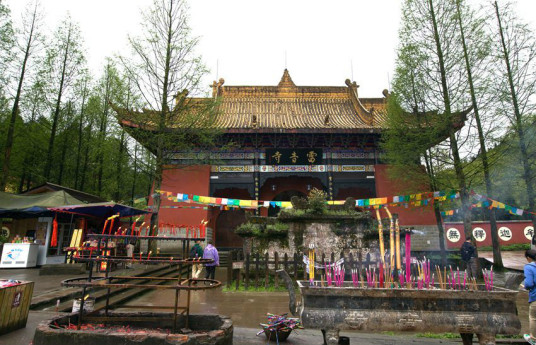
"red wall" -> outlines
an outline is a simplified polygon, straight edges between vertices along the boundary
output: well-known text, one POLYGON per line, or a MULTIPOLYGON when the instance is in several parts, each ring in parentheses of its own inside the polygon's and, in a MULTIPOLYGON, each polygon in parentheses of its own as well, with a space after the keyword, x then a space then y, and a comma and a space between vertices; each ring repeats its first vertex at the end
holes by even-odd
MULTIPOLYGON (((175 169, 168 169, 164 170, 161 190, 171 192, 176 196, 177 193, 192 194, 204 196, 209 196, 210 170, 210 166, 205 165, 201 166, 194 166, 175 169)), ((208 220, 208 210, 198 209, 183 209, 161 208, 159 215, 159 223, 169 223, 177 225, 185 225, 196 226, 200 224, 201 220, 208 220)), ((190 205, 185 203, 178 203, 168 200, 163 196, 161 206, 185 206, 190 205)), ((152 204, 152 198, 149 203, 152 204)))
MULTIPOLYGON (((437 225, 432 206, 412 207, 410 206, 406 208, 402 206, 398 207, 394 207, 390 206, 388 210, 392 213, 398 213, 400 225, 437 225)), ((389 165, 375 165, 376 194, 376 198, 407 194, 407 190, 399 181, 395 181, 389 178, 387 170, 389 165)), ((429 188, 424 187, 420 192, 428 192, 429 188)), ((386 217, 385 211, 381 211, 382 217, 386 217)), ((371 213, 375 215, 375 211, 371 213)))
MULTIPOLYGON (((524 236, 524 229, 533 224, 529 221, 497 221, 497 228, 506 227, 510 229, 513 237, 508 241, 498 240, 501 245, 519 244, 522 243, 530 243, 530 240, 524 236)), ((460 233, 460 240, 457 242, 452 242, 447 239, 446 242, 448 248, 460 248, 464 240, 463 223, 459 222, 454 223, 444 223, 445 234, 449 228, 456 228, 460 233)), ((477 246, 491 246, 492 244, 491 240, 490 225, 488 222, 472 222, 472 229, 479 228, 485 229, 486 237, 484 241, 480 242, 477 241, 477 246)))

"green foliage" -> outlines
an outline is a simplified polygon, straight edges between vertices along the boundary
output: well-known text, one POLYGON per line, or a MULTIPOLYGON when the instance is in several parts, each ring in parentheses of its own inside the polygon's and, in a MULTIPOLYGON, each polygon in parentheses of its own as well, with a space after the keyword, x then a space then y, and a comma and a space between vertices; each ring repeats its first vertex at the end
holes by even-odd
MULTIPOLYGON (((505 245, 500 247, 501 252, 504 251, 525 251, 531 248, 531 247, 530 243, 519 243, 521 244, 517 244, 505 245)), ((491 251, 494 249, 490 246, 481 246, 483 247, 478 247, 478 251, 491 251)))
POLYGON ((436 333, 427 332, 423 333, 417 333, 416 336, 422 338, 441 339, 456 339, 461 338, 460 334, 448 333, 436 333))
POLYGON ((8 241, 8 237, 0 235, 0 244, 7 243, 8 241))
POLYGON ((310 210, 312 214, 324 214, 327 209, 327 194, 323 191, 316 188, 313 188, 310 192, 308 196, 309 210, 310 210))
POLYGON ((248 222, 246 222, 237 227, 234 231, 238 236, 244 237, 251 237, 269 239, 277 239, 286 237, 289 229, 289 225, 284 223, 278 222, 273 223, 275 224, 263 224, 248 222))

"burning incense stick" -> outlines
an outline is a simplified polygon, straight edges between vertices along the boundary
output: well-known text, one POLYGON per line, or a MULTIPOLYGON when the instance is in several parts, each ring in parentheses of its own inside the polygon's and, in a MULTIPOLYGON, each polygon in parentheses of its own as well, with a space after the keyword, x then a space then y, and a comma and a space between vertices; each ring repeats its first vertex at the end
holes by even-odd
POLYGON ((384 263, 385 263, 385 251, 383 233, 383 227, 379 209, 376 209, 376 213, 378 224, 379 242, 380 250, 381 262, 384 263))
POLYGON ((397 270, 401 270, 401 248, 400 235, 399 220, 396 214, 395 215, 395 236, 396 244, 395 242, 396 248, 396 266, 397 270))
POLYGON ((390 236, 390 268, 392 269, 395 265, 395 255, 396 257, 395 248, 395 228, 394 221, 392 215, 387 207, 385 207, 385 210, 389 218, 390 222, 390 232, 389 230, 390 236))
POLYGON ((406 268, 405 266, 406 274, 406 282, 408 283, 412 280, 410 279, 411 271, 411 234, 408 230, 406 233, 405 242, 405 254, 406 268))

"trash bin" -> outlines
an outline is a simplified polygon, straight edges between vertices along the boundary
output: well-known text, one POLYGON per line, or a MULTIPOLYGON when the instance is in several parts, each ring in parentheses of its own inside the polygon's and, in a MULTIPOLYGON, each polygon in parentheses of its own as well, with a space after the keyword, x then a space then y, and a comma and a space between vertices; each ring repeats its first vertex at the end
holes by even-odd
POLYGON ((34 287, 34 282, 26 281, 16 281, 0 280, 0 336, 11 331, 25 327, 26 325, 34 287))

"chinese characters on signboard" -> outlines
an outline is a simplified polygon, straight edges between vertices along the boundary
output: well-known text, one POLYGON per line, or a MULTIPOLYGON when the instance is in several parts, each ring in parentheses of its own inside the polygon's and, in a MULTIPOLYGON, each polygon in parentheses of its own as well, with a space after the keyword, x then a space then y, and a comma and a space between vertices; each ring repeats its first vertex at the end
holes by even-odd
POLYGON ((266 149, 266 165, 318 165, 322 164, 323 158, 323 153, 321 149, 266 149))
POLYGON ((525 226, 524 233, 525 237, 529 240, 532 240, 534 233, 534 228, 531 226, 527 226, 526 228, 525 226))
POLYGON ((504 241, 509 241, 512 237, 512 233, 510 229, 506 227, 500 227, 498 230, 498 234, 500 239, 504 241))
POLYGON ((449 228, 447 231, 446 236, 449 241, 452 242, 456 243, 457 242, 460 240, 460 232, 455 228, 449 228))
POLYGON ((473 230, 473 236, 477 242, 483 242, 486 238, 486 233, 484 229, 479 227, 475 227, 473 230))

